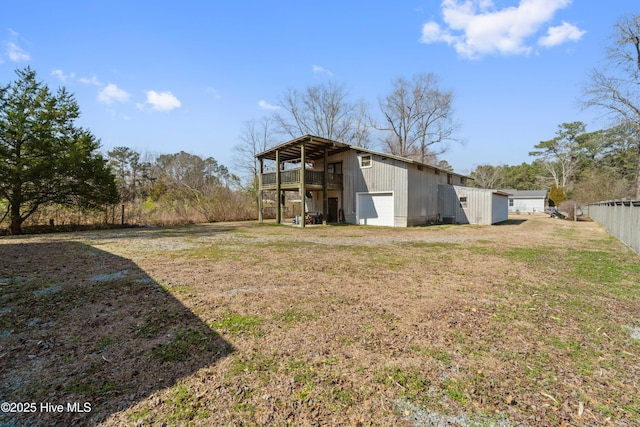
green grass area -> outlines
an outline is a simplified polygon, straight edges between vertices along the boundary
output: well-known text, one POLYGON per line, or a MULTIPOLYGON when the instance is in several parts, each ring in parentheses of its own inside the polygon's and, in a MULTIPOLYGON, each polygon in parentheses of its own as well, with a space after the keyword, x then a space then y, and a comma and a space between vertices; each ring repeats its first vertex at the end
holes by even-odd
POLYGON ((316 317, 311 311, 305 310, 295 307, 273 315, 273 320, 277 322, 277 323, 286 327, 293 327, 298 323, 314 319, 316 317))
POLYGON ((237 313, 229 312, 225 312, 215 317, 217 318, 207 323, 208 325, 215 330, 223 333, 227 333, 233 335, 237 335, 246 334, 255 337, 261 337, 264 333, 262 326, 265 320, 255 315, 244 315, 237 313))
POLYGON ((399 397, 404 397, 417 404, 427 405, 431 398, 429 391, 430 383, 424 374, 419 369, 414 367, 410 368, 403 368, 393 365, 389 365, 375 372, 373 377, 376 382, 383 384, 388 388, 397 391, 399 397))

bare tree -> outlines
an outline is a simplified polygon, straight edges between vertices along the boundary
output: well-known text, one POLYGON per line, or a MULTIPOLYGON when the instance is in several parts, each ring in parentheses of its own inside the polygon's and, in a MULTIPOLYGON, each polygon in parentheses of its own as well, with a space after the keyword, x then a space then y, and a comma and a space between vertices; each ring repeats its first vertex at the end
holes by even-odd
MULTIPOLYGON (((584 102, 585 107, 595 107, 604 109, 613 114, 615 121, 632 124, 636 129, 640 130, 640 14, 632 13, 621 18, 614 26, 614 34, 612 43, 607 50, 607 65, 602 69, 595 68, 591 73, 589 81, 585 89, 584 102)), ((635 197, 640 200, 640 140, 636 140, 635 147, 637 155, 635 182, 635 197)))
POLYGON ((254 119, 244 122, 242 131, 239 137, 240 141, 234 148, 234 159, 237 166, 246 176, 252 183, 259 174, 259 164, 258 160, 255 156, 264 151, 277 144, 277 140, 275 137, 275 124, 272 118, 268 117, 264 117, 258 121, 254 119))
POLYGON ((490 165, 479 165, 470 174, 471 178, 473 178, 473 186, 481 188, 490 189, 501 188, 503 186, 505 171, 505 167, 501 165, 496 166, 490 165))
POLYGON ((455 141, 454 135, 459 126, 453 119, 453 91, 442 91, 438 86, 438 78, 432 73, 416 74, 411 81, 400 76, 392 82, 393 90, 387 97, 379 101, 379 105, 384 117, 384 123, 378 129, 387 132, 384 142, 386 150, 392 154, 417 160, 423 162, 428 162, 429 158, 444 153, 447 149, 446 141, 455 141))
POLYGON ((348 91, 341 85, 331 82, 307 87, 303 92, 293 89, 287 89, 280 101, 280 106, 285 113, 276 113, 274 118, 281 131, 293 139, 306 134, 310 134, 338 141, 344 142, 353 139, 354 118, 358 109, 358 105, 348 100, 348 91))
POLYGON ((372 121, 368 112, 368 105, 364 100, 360 100, 357 104, 351 119, 351 125, 344 142, 358 147, 369 148, 371 141, 371 132, 372 127, 371 123, 372 121))

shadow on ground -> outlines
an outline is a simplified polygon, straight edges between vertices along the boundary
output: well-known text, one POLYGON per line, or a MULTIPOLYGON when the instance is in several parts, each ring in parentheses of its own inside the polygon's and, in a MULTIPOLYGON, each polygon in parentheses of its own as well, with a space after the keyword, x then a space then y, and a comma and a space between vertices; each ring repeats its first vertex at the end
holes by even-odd
POLYGON ((105 420, 109 415, 127 408, 205 367, 210 366, 233 351, 232 347, 172 295, 167 292, 132 261, 80 243, 21 243, 15 241, 0 243, 0 402, 16 402, 13 407, 3 407, 0 417, 0 426, 93 425, 105 420))
POLYGON ((512 225, 520 225, 526 222, 528 220, 526 219, 515 219, 511 218, 506 221, 500 222, 492 225, 495 225, 493 226, 512 225))

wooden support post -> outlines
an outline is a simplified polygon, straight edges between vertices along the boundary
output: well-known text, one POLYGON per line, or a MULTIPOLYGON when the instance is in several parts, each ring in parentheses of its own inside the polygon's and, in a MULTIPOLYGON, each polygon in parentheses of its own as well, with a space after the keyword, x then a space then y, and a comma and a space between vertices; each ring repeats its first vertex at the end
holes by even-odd
POLYGON ((276 150, 276 192, 276 204, 277 208, 276 213, 276 223, 281 225, 282 221, 282 212, 281 193, 280 170, 281 166, 280 161, 280 154, 279 150, 276 150))
POLYGON ((302 227, 305 227, 306 223, 306 170, 305 166, 306 162, 306 154, 305 145, 306 144, 302 143, 301 148, 301 158, 300 181, 300 190, 302 202, 301 203, 302 206, 301 211, 301 219, 300 223, 302 227))
POLYGON ((328 171, 328 149, 325 148, 324 153, 324 160, 323 186, 322 190, 323 206, 323 224, 325 225, 327 224, 328 208, 328 191, 327 187, 328 171))
POLYGON ((259 165, 258 186, 259 190, 258 193, 258 197, 259 223, 263 224, 263 185, 262 178, 264 171, 264 162, 263 158, 259 158, 259 165))

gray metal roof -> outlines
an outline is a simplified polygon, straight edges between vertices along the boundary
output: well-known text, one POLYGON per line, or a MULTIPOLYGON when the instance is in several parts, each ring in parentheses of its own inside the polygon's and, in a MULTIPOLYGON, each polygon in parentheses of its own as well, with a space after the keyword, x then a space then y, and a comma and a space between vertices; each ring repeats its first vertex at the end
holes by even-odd
POLYGON ((439 168, 437 166, 426 164, 406 158, 346 144, 321 137, 310 135, 305 135, 281 144, 256 155, 255 158, 262 159, 275 160, 276 156, 276 151, 279 151, 279 159, 283 162, 299 160, 301 156, 301 146, 305 145, 305 157, 309 160, 318 160, 323 159, 325 150, 329 156, 343 151, 352 150, 398 160, 407 163, 420 165, 432 169, 471 179, 471 177, 454 172, 439 168))
POLYGON ((305 149, 305 157, 309 160, 318 160, 323 158, 325 150, 328 150, 328 156, 339 152, 348 150, 352 147, 346 144, 324 138, 310 135, 303 136, 276 146, 256 155, 255 157, 264 159, 275 160, 276 156, 276 151, 279 151, 279 156, 280 160, 285 162, 300 159, 301 153, 301 147, 304 143, 305 149))
POLYGON ((517 199, 546 199, 549 190, 523 190, 503 189, 504 192, 510 193, 510 198, 517 199))

